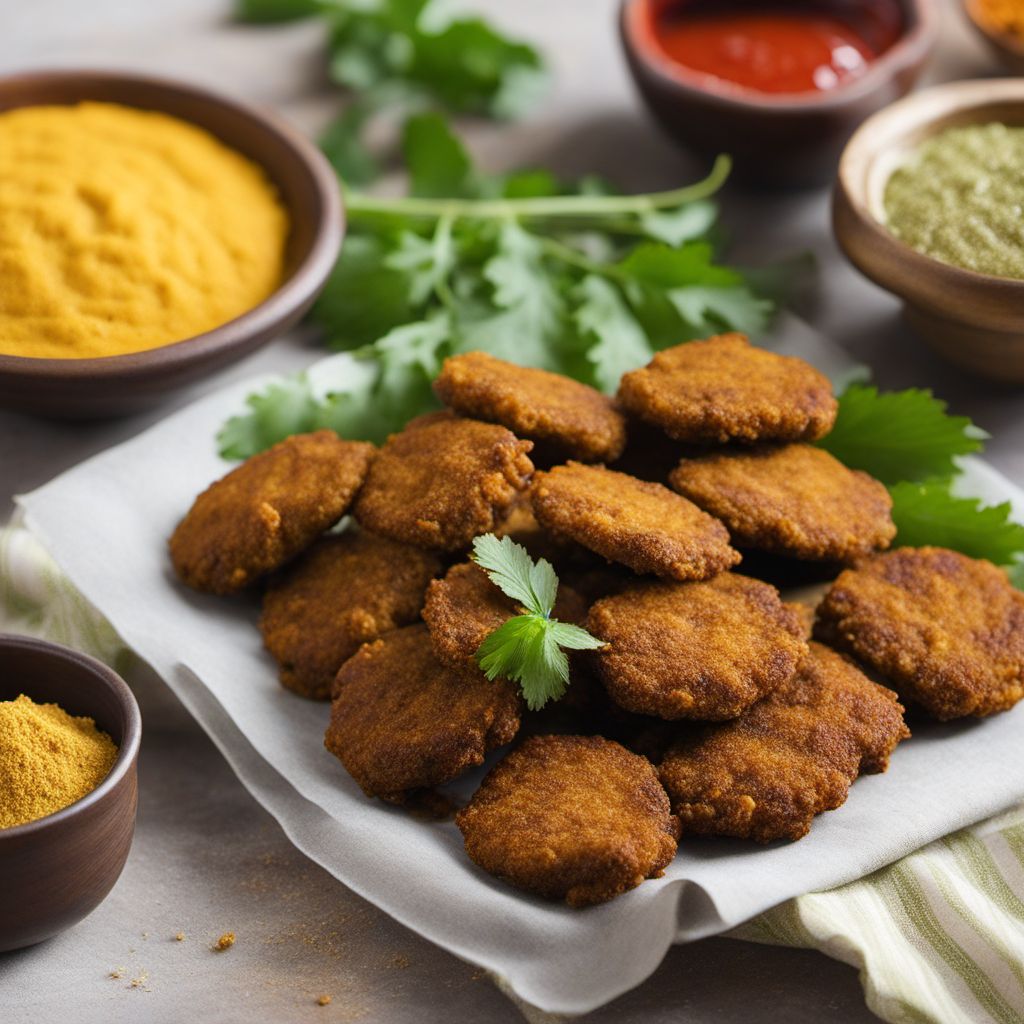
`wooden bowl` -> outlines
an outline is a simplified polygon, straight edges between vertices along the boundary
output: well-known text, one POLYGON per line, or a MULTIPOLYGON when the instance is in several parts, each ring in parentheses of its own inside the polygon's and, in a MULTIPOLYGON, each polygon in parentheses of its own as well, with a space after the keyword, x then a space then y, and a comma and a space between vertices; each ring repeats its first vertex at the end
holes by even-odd
POLYGON ((243 104, 189 84, 132 73, 72 70, 35 72, 0 78, 0 111, 31 105, 103 101, 162 112, 205 128, 223 142, 262 166, 279 191, 290 218, 285 279, 272 295, 245 314, 203 334, 143 352, 90 359, 39 359, 0 354, 0 407, 51 416, 79 418, 126 414, 149 408, 167 393, 193 382, 263 346, 299 320, 319 293, 337 257, 345 227, 339 185, 333 170, 315 146, 281 120, 243 104))
POLYGON ((620 11, 620 31, 628 66, 646 104, 662 127, 685 147, 704 155, 732 154, 738 179, 760 185, 804 187, 831 183, 844 142, 865 118, 910 91, 936 41, 938 22, 935 0, 900 0, 907 26, 901 39, 874 62, 862 77, 831 92, 769 95, 727 84, 691 71, 664 56, 653 36, 653 17, 667 6, 684 0, 623 0, 620 11))
POLYGON ((129 688, 118 675, 93 658, 55 644, 21 636, 0 634, 0 700, 10 700, 23 693, 38 703, 56 702, 71 714, 88 716, 119 745, 119 753, 112 769, 99 787, 67 808, 35 821, 0 831, 0 876, 3 880, 3 897, 0 901, 0 952, 29 946, 61 932, 84 918, 105 898, 120 875, 133 839, 137 799, 137 759, 141 734, 141 714, 129 688))
POLYGON ((1024 42, 1016 36, 1000 31, 987 23, 980 11, 980 6, 977 0, 965 0, 964 9, 966 16, 998 61, 1008 70, 1016 75, 1024 75, 1024 42))
POLYGON ((1024 78, 949 83, 916 93, 871 118, 855 133, 842 157, 833 206, 834 231, 840 247, 864 275, 903 300, 906 318, 914 331, 950 362, 985 377, 1007 383, 1024 383, 1024 281, 991 276, 949 265, 919 253, 892 235, 884 225, 882 207, 885 183, 904 157, 931 135, 952 126, 995 121, 1024 126, 1024 78))

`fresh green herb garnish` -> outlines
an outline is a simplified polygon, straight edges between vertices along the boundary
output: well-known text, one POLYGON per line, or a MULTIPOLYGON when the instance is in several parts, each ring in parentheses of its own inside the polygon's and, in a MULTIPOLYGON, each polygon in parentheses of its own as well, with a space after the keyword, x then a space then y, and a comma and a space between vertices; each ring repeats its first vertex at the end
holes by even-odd
POLYGON ((604 643, 577 626, 551 618, 557 595, 558 579, 552 566, 544 559, 534 562, 525 549, 507 537, 500 539, 491 534, 475 538, 472 559, 485 570, 493 583, 524 609, 525 613, 511 618, 487 637, 475 653, 480 666, 490 680, 502 677, 518 682, 530 710, 539 710, 550 700, 557 700, 564 694, 569 680, 569 665, 565 650, 593 650, 602 647, 604 643))

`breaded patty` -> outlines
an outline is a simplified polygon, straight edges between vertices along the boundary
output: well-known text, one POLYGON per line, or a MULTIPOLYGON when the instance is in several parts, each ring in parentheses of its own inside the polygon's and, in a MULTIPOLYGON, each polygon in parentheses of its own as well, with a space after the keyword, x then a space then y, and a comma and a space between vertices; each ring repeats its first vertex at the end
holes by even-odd
POLYGON ((171 560, 181 580, 197 590, 220 594, 236 593, 261 576, 285 564, 343 516, 365 479, 376 449, 370 444, 342 440, 331 430, 293 436, 252 457, 200 494, 169 540, 171 560))
POLYGON ((885 486, 865 473, 849 469, 823 449, 801 444, 743 452, 718 453, 682 461, 670 476, 671 487, 726 524, 734 545, 807 560, 849 562, 888 546, 897 531, 891 519, 892 501, 885 486))
POLYGON ((574 908, 604 902, 639 885, 644 879, 660 877, 676 853, 678 827, 652 764, 618 744, 597 736, 537 736, 527 740, 492 769, 465 809, 455 819, 464 837, 467 854, 479 867, 515 886, 550 900, 563 900, 574 908))
POLYGON ((501 521, 517 494, 526 488, 534 468, 527 454, 533 443, 520 440, 504 427, 468 419, 441 416, 416 425, 390 437, 376 458, 354 509, 358 521, 369 530, 402 542, 451 552, 467 546, 475 536, 491 531, 501 521))
POLYGON ((328 699, 338 668, 364 644, 395 628, 418 620, 428 583, 443 569, 437 553, 401 544, 364 531, 349 530, 342 534, 326 536, 312 546, 268 587, 264 595, 260 628, 266 648, 279 663, 281 683, 290 690, 312 699, 328 699))
POLYGON ((481 352, 472 352, 447 358, 434 384, 435 392, 445 404, 463 415, 503 425, 519 436, 554 447, 563 456, 587 462, 613 461, 622 453, 626 442, 625 420, 611 399, 594 389, 567 377, 539 369, 521 367, 481 352))
POLYGON ((847 799, 849 787, 859 774, 885 772, 893 748, 909 735, 895 693, 871 681, 842 656, 819 644, 811 644, 809 654, 794 677, 735 721, 707 728, 673 748, 661 763, 660 777, 680 818, 683 834, 728 836, 751 839, 764 843, 779 839, 797 840, 807 833, 816 814, 841 806, 847 799))
MULTIPOLYGON (((511 618, 522 613, 523 609, 491 582, 485 571, 473 562, 454 565, 443 579, 434 580, 429 586, 422 615, 429 628, 436 655, 441 660, 454 665, 476 665, 475 653, 487 636, 511 618)), ((553 616, 561 621, 580 624, 586 615, 586 605, 582 597, 567 586, 559 585, 553 616)))
POLYGON ((623 375, 618 394, 619 402, 628 412, 664 430, 672 438, 686 443, 771 442, 816 440, 830 431, 837 415, 837 405, 828 379, 803 360, 777 354, 752 346, 743 334, 727 334, 704 341, 689 342, 658 353, 646 367, 623 375))
POLYGON ((329 727, 325 736, 325 747, 338 758, 366 794, 394 802, 406 802, 409 792, 443 784, 482 762, 489 751, 511 741, 520 726, 520 699, 515 686, 504 680, 488 681, 482 672, 448 667, 435 658, 426 626, 418 624, 394 631, 362 648, 341 667, 337 677, 329 727))
POLYGON ((874 557, 840 575, 819 605, 815 634, 820 639, 850 653, 890 683, 905 701, 919 705, 938 720, 985 716, 1008 709, 1024 697, 1024 594, 1012 586, 1004 572, 990 563, 942 548, 902 548, 874 557))
POLYGON ((609 645, 597 653, 600 674, 611 698, 628 711, 669 719, 724 720, 733 718, 791 678, 807 650, 801 618, 782 602, 777 591, 768 584, 728 572, 706 582, 678 583, 656 582, 641 583, 595 603, 588 614, 587 630, 609 645))
POLYGON ((597 563, 593 554, 570 540, 557 537, 540 525, 533 512, 528 491, 517 496, 503 521, 494 528, 494 535, 500 538, 507 537, 525 548, 534 560, 545 558, 557 568, 597 563))
POLYGON ((740 555, 730 547, 726 527, 688 501, 658 484, 644 481, 600 467, 587 466, 572 462, 537 475, 530 497, 538 522, 563 537, 568 537, 609 560, 627 565, 638 573, 649 573, 677 580, 707 579, 739 563, 740 555))

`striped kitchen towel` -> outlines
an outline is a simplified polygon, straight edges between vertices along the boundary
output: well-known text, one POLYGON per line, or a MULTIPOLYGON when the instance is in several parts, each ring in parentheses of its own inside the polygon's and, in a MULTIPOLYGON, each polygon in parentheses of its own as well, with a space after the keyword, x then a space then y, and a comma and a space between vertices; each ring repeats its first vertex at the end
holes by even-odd
MULTIPOLYGON (((899 1024, 1016 1024, 1024 1023, 1024 808, 1023 804, 999 816, 950 835, 865 878, 830 891, 809 894, 781 904, 729 934, 735 938, 781 945, 813 948, 859 969, 868 1007, 882 1019, 899 1024)), ((69 583, 37 540, 16 521, 0 531, 0 631, 38 635, 84 651, 124 671, 133 659, 110 626, 69 583)), ((523 1006, 526 1019, 538 1023, 555 1019, 523 1006)))

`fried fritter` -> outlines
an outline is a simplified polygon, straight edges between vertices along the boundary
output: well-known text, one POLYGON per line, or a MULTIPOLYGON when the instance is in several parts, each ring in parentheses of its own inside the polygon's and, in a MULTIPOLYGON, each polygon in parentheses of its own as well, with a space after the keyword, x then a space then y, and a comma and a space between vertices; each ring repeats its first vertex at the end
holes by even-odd
POLYGON ((560 535, 570 538, 611 561, 623 563, 638 573, 650 573, 677 580, 707 579, 739 563, 740 555, 729 546, 726 527, 688 501, 659 484, 647 482, 600 467, 587 466, 572 462, 537 475, 530 495, 538 522, 560 535))
POLYGON ((885 486, 865 473, 849 469, 823 449, 801 444, 743 452, 718 453, 682 461, 670 476, 671 487, 726 524, 734 545, 807 560, 849 562, 888 546, 897 531, 891 519, 892 501, 885 486))
MULTIPOLYGON (((428 588, 422 615, 429 628, 435 653, 440 660, 453 665, 476 665, 475 653, 486 637, 512 617, 522 613, 522 609, 490 580, 485 571, 472 562, 454 565, 443 579, 434 580, 428 588)), ((580 624, 586 615, 586 605, 582 597, 565 585, 559 585, 553 615, 561 621, 580 624)))
POLYGON ((990 563, 943 548, 902 548, 874 557, 839 575, 817 610, 816 637, 848 652, 889 682, 905 701, 915 703, 939 720, 985 716, 1006 710, 1024 698, 1024 594, 1013 587, 1004 572, 990 563))
POLYGON ((373 444, 342 440, 331 430, 293 436, 241 464, 200 494, 169 540, 171 560, 181 580, 197 590, 219 594, 234 593, 290 560, 343 516, 365 479, 375 451, 373 444))
POLYGON ((507 537, 524 547, 534 560, 543 558, 559 569, 567 567, 589 565, 598 561, 593 554, 570 540, 556 536, 541 526, 534 516, 528 491, 515 499, 506 517, 493 531, 498 538, 507 537))
POLYGON ((817 440, 833 427, 838 407, 827 378, 801 359, 780 355, 752 346, 743 334, 726 334, 703 341, 693 341, 659 352, 646 367, 623 375, 618 394, 619 402, 628 412, 660 428, 675 440, 699 444, 715 443, 817 440))
POLYGON ((735 721, 709 727, 675 746, 661 763, 660 777, 680 818, 683 834, 730 836, 766 843, 779 839, 798 840, 808 832, 815 814, 841 806, 847 799, 849 788, 859 774, 885 772, 893 748, 909 734, 895 693, 871 681, 842 656, 815 642, 796 675, 735 721))
POLYGON ((733 573, 726 573, 706 582, 681 583, 645 582, 595 603, 588 616, 587 630, 609 645, 596 653, 601 677, 612 699, 628 711, 670 719, 731 720, 792 677, 807 650, 800 618, 784 603, 771 585, 733 573))
POLYGON ((678 824, 670 812, 669 801, 650 762, 617 744, 596 736, 537 736, 527 740, 492 769, 468 805, 456 817, 469 856, 479 867, 511 884, 550 900, 563 900, 574 908, 604 902, 639 885, 644 879, 660 877, 677 850, 678 824))
POLYGON ((422 608, 427 585, 443 569, 439 555, 362 531, 349 530, 342 534, 326 536, 312 546, 265 590, 260 628, 267 649, 279 663, 281 683, 290 690, 313 699, 328 699, 339 667, 365 643, 390 630, 416 621, 422 608))
POLYGON ((369 530, 405 543, 452 552, 467 546, 475 536, 493 530, 511 505, 517 493, 525 489, 534 468, 527 454, 533 443, 520 440, 504 427, 456 417, 437 417, 390 436, 374 463, 354 508, 357 520, 369 530))
POLYGON ((481 352, 473 352, 447 358, 434 384, 434 390, 444 403, 464 415, 503 425, 519 436, 554 447, 561 455, 587 462, 613 461, 622 453, 626 442, 625 420, 611 399, 594 389, 567 377, 539 369, 521 367, 481 352))
POLYGON ((482 672, 454 669, 436 660, 426 627, 419 624, 396 630, 363 647, 341 667, 337 677, 329 727, 325 736, 325 747, 338 758, 366 794, 397 803, 407 802, 409 792, 440 785, 482 763, 487 752, 513 740, 519 728, 521 704, 516 688, 505 680, 488 681, 482 672))

